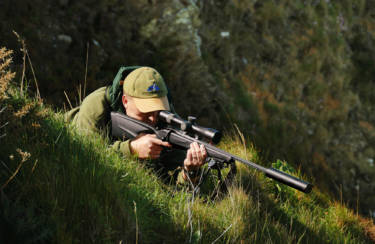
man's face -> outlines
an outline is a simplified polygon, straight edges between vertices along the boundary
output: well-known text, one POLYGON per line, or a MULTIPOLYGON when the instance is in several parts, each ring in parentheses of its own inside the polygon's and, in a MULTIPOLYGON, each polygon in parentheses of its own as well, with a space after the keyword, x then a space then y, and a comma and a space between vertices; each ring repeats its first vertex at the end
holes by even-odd
POLYGON ((157 120, 159 111, 155 111, 147 113, 143 113, 140 111, 138 109, 135 104, 133 100, 130 96, 124 95, 123 94, 122 100, 124 108, 125 106, 126 113, 128 116, 139 120, 154 126, 157 124, 157 120))

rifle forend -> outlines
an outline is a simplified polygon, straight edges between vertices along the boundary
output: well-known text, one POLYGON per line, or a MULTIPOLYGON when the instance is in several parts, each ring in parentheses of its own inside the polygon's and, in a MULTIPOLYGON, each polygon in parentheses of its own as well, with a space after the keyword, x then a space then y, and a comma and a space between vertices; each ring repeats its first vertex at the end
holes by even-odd
POLYGON ((265 173, 266 176, 305 193, 309 193, 313 186, 309 183, 283 172, 273 168, 266 168, 250 161, 246 160, 222 150, 210 144, 200 140, 196 137, 193 137, 187 134, 185 130, 181 130, 168 127, 158 129, 143 122, 118 112, 111 112, 112 128, 112 136, 118 138, 122 139, 126 138, 130 139, 135 137, 141 133, 148 133, 155 134, 160 140, 167 141, 174 146, 187 150, 192 142, 196 142, 205 146, 208 156, 209 157, 219 161, 230 163, 237 161, 245 164, 265 173))

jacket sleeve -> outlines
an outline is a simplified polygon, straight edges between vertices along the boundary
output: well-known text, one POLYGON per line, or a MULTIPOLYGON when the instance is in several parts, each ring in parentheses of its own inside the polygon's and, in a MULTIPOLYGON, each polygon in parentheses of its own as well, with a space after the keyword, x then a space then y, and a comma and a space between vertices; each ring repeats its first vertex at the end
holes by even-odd
POLYGON ((130 144, 130 139, 129 139, 125 141, 116 141, 112 144, 112 148, 124 154, 125 156, 130 155, 131 155, 130 144))

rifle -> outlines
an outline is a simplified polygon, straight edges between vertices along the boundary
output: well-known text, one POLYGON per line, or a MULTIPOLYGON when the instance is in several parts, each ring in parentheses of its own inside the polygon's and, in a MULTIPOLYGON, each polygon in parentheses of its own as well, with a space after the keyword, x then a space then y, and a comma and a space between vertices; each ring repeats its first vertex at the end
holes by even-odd
POLYGON ((268 177, 305 193, 309 193, 313 186, 309 183, 283 172, 273 168, 266 168, 222 150, 209 143, 210 142, 216 144, 221 140, 221 133, 214 129, 200 126, 195 123, 196 118, 189 116, 187 121, 174 114, 167 111, 160 111, 158 119, 158 126, 155 127, 133 118, 118 112, 111 112, 112 136, 116 138, 124 139, 125 138, 130 139, 135 137, 142 133, 155 134, 160 140, 167 141, 174 146, 173 147, 186 150, 189 149, 192 142, 196 142, 205 146, 208 156, 211 160, 208 167, 218 169, 219 173, 221 168, 225 165, 230 165, 235 175, 235 161, 240 162, 264 173, 268 177))

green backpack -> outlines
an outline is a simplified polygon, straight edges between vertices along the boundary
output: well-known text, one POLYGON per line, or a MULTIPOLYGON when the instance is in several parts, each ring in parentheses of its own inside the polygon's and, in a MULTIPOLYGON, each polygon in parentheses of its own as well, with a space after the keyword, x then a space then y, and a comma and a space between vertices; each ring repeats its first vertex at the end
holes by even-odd
POLYGON ((107 97, 109 101, 111 107, 113 111, 123 112, 123 107, 121 102, 122 92, 122 83, 126 76, 134 70, 141 67, 142 66, 121 66, 111 85, 108 86, 106 92, 107 97))

